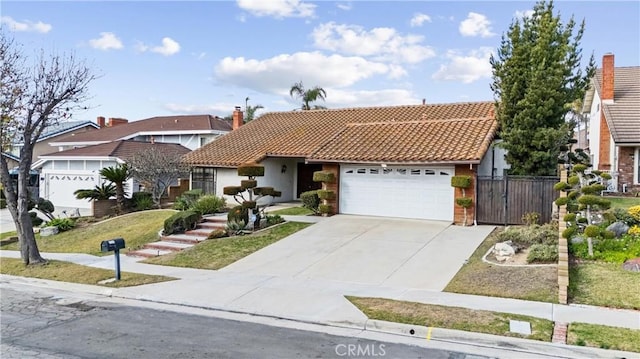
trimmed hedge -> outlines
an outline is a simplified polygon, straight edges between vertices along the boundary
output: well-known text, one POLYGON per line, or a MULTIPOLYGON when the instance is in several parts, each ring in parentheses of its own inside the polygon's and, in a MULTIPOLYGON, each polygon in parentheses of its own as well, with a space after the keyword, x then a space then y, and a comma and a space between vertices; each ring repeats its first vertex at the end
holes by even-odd
POLYGON ((242 207, 244 208, 251 209, 256 208, 257 203, 255 202, 257 201, 245 201, 242 203, 242 207))
POLYGON ((249 164, 238 167, 238 171, 237 171, 239 176, 256 177, 264 176, 264 166, 262 166, 255 164, 249 164))
POLYGON ((317 190, 317 194, 320 199, 325 200, 329 200, 334 198, 335 196, 335 192, 331 190, 317 190))
POLYGON ((468 197, 460 197, 455 199, 456 204, 464 208, 469 208, 472 206, 473 200, 472 198, 468 197))
POLYGON ((273 187, 257 187, 253 188, 253 193, 256 195, 261 196, 265 196, 269 195, 270 196, 274 196, 274 192, 275 192, 273 187))
POLYGON ((331 183, 335 182, 336 178, 334 173, 329 171, 317 171, 313 173, 313 181, 316 182, 320 182, 331 183))
POLYGON ((176 233, 182 233, 187 230, 191 230, 196 228, 197 224, 202 218, 201 213, 191 210, 187 210, 185 211, 181 211, 166 219, 164 223, 164 235, 168 235, 176 233))
POLYGON ((257 187, 257 180, 241 180, 241 187, 246 189, 250 188, 254 188, 257 187))
POLYGON ((318 197, 317 190, 312 190, 314 191, 309 191, 301 193, 300 198, 303 204, 303 207, 311 210, 315 213, 319 212, 318 211, 318 207, 320 203, 320 198, 318 197))
POLYGON ((453 176, 451 179, 451 185, 452 187, 461 188, 467 188, 471 187, 472 181, 472 177, 470 176, 453 176))
POLYGON ((226 195, 236 195, 243 191, 244 189, 241 187, 243 186, 228 186, 223 188, 223 193, 226 195))
POLYGON ((318 207, 318 211, 323 214, 331 214, 332 210, 332 206, 327 204, 320 204, 318 207))
POLYGON ((534 244, 529 248, 529 252, 527 256, 527 263, 552 263, 557 262, 558 258, 558 246, 554 245, 534 244))

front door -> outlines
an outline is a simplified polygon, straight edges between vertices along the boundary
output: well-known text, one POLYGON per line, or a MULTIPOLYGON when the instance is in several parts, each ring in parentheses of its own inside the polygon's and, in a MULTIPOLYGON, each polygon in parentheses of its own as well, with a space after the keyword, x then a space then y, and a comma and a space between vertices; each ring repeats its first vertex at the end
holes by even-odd
POLYGON ((322 164, 313 164, 297 163, 297 198, 300 198, 301 193, 308 191, 320 189, 322 186, 322 182, 313 182, 313 173, 322 170, 322 164))

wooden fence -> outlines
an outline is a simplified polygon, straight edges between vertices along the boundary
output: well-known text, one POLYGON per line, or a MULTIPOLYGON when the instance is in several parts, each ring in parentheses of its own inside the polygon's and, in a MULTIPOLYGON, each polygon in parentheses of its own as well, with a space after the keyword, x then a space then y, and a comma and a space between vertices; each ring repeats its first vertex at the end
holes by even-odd
POLYGON ((554 202, 560 194, 552 188, 559 181, 559 177, 502 176, 504 177, 478 177, 477 184, 477 222, 483 224, 499 224, 506 225, 523 224, 522 217, 525 213, 536 212, 541 215, 539 223, 546 223, 551 221, 554 207, 554 202))

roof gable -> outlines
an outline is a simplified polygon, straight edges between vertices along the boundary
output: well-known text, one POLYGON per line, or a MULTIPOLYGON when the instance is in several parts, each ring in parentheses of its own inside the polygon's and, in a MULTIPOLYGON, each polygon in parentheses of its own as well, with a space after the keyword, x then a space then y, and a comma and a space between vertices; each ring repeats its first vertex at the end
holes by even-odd
MULTIPOLYGON (((339 136, 342 131, 354 131, 377 130, 376 126, 347 130, 349 124, 368 124, 390 122, 421 122, 435 120, 493 118, 494 102, 478 102, 476 103, 461 103, 339 109, 277 112, 263 114, 257 119, 186 155, 184 160, 193 165, 228 167, 235 167, 248 162, 258 162, 267 157, 296 157, 309 158, 326 145, 328 140, 342 140, 347 138, 339 136)), ((400 126, 400 133, 407 127, 400 126)))
POLYGON ((131 157, 139 152, 147 151, 152 148, 157 148, 166 151, 176 152, 180 154, 185 154, 191 151, 189 149, 179 144, 154 142, 156 143, 128 140, 121 140, 100 144, 77 148, 47 154, 39 157, 44 160, 54 157, 114 157, 124 160, 131 157))

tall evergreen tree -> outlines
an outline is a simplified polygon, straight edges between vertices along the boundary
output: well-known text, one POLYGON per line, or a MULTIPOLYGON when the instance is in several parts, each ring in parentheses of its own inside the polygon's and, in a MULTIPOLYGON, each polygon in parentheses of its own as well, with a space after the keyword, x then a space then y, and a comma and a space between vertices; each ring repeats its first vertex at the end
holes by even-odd
POLYGON ((493 71, 493 81, 491 88, 497 103, 497 118, 501 127, 502 146, 507 150, 506 160, 511 166, 511 173, 518 175, 555 175, 560 146, 566 143, 573 130, 573 122, 565 120, 567 113, 571 111, 573 102, 583 97, 595 70, 593 55, 585 70, 581 70, 582 51, 580 44, 585 26, 584 21, 577 27, 573 17, 564 25, 559 15, 554 14, 553 0, 549 2, 542 0, 534 6, 532 15, 521 20, 515 19, 510 26, 508 32, 502 36, 501 44, 497 51, 497 57, 492 56, 490 60, 493 71))

